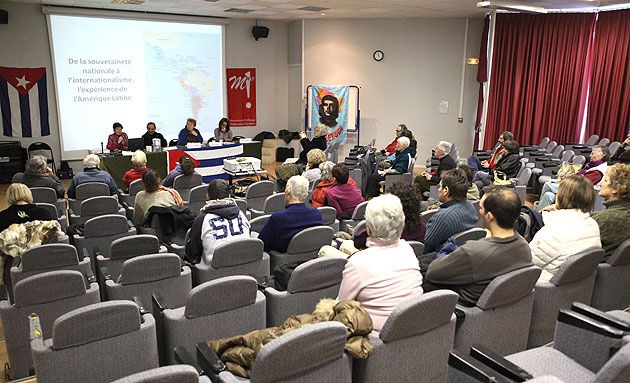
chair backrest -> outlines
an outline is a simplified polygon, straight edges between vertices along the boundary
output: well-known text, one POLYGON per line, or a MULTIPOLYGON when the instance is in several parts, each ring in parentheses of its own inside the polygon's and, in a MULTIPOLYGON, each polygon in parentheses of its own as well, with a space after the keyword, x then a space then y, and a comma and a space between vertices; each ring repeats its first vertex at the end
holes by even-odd
POLYGON ((196 383, 209 383, 211 382, 209 378, 205 376, 199 376, 199 374, 195 368, 189 365, 174 365, 170 366, 165 366, 145 371, 122 378, 111 383, 196 383))
POLYGON ((57 208, 54 204, 48 203, 38 203, 35 203, 37 206, 45 210, 50 214, 54 221, 55 220, 59 219, 59 216, 57 208))
POLYGON ((236 198, 235 201, 240 211, 242 211, 244 214, 247 210, 247 204, 246 200, 238 198, 236 198))
POLYGON ((14 301, 15 307, 21 307, 37 305, 61 300, 86 294, 86 289, 85 278, 80 272, 71 270, 59 270, 39 274, 26 278, 17 283, 14 288, 14 301))
POLYGON ((547 146, 545 149, 546 153, 553 153, 558 144, 556 141, 551 141, 547 146))
POLYGON ((509 272, 503 275, 494 278, 486 288, 477 302, 477 307, 486 310, 519 301, 523 298, 531 294, 540 275, 542 270, 536 266, 531 266, 509 272))
POLYGON ((550 141, 550 138, 548 137, 544 137, 541 141, 539 145, 538 144, 539 148, 544 149, 546 148, 550 141))
POLYGON ((624 344, 606 363, 597 373, 594 382, 603 383, 609 383, 628 382, 630 379, 630 336, 625 336, 623 340, 624 344))
POLYGON ((101 196, 110 196, 110 192, 109 187, 107 184, 100 182, 89 182, 78 185, 76 188, 76 199, 80 201, 85 200, 89 198, 101 196))
POLYGON ((266 198, 264 202, 263 209, 266 214, 269 214, 275 212, 284 210, 286 205, 285 200, 285 193, 274 193, 266 198))
POLYGON ((566 150, 563 154, 561 158, 561 161, 565 161, 570 162, 574 156, 575 154, 573 150, 566 150))
POLYGON ((610 144, 610 140, 607 138, 603 138, 599 141, 598 145, 603 146, 608 146, 610 144))
POLYGON ((530 177, 531 179, 532 169, 530 168, 524 168, 519 176, 517 180, 517 186, 525 186, 529 183, 530 177))
POLYGON ((130 258, 141 255, 145 255, 158 253, 160 249, 159 239, 154 235, 142 234, 134 236, 119 238, 111 242, 109 249, 109 258, 113 260, 116 259, 123 259, 130 258))
POLYGON ((552 157, 555 158, 560 158, 564 150, 564 146, 562 145, 557 145, 552 154, 552 157))
POLYGON ((356 221, 360 221, 365 219, 365 213, 368 202, 369 201, 364 201, 356 206, 354 210, 352 215, 352 219, 356 221))
POLYGON ((416 241, 407 241, 412 248, 416 257, 418 258, 423 255, 425 246, 424 245, 422 242, 416 241))
POLYGON ((211 266, 216 269, 236 266, 254 262, 259 262, 263 260, 264 244, 260 239, 254 238, 235 238, 234 240, 227 242, 219 243, 212 254, 211 266))
POLYGON ((416 161, 416 159, 409 154, 409 164, 408 166, 407 173, 409 173, 413 174, 414 169, 416 161))
POLYGON ((608 145, 609 151, 609 152, 611 156, 615 154, 621 145, 621 143, 617 141, 613 141, 608 145))
POLYGON ((34 187, 30 188, 33 198, 33 203, 45 203, 54 204, 57 200, 57 195, 56 191, 52 188, 44 187, 34 187))
POLYGON ((139 193, 139 192, 144 190, 144 185, 142 181, 142 179, 138 179, 133 181, 129 184, 129 195, 134 196, 139 193))
POLYGON ((272 214, 268 214, 260 216, 259 216, 255 218, 250 221, 250 231, 259 233, 265 225, 269 219, 271 215, 272 214))
POLYGON ((142 255, 127 260, 122 264, 120 278, 120 285, 127 285, 147 283, 178 277, 181 273, 181 258, 176 254, 166 253, 164 254, 156 254, 142 255))
POLYGON ((111 196, 99 196, 82 200, 80 207, 80 216, 85 217, 94 217, 109 214, 115 214, 119 212, 119 208, 118 201, 115 197, 111 196))
POLYGON ((336 209, 332 207, 328 206, 324 206, 316 208, 319 210, 320 214, 321 213, 324 225, 330 225, 335 223, 336 219, 336 209))
POLYGON ((188 294, 184 312, 184 316, 189 319, 205 316, 237 309, 246 306, 253 304, 256 300, 257 294, 257 282, 253 277, 247 276, 229 276, 200 284, 191 290, 188 294))
POLYGON ((40 270, 61 269, 70 266, 76 266, 79 264, 79 260, 76 248, 74 246, 67 244, 47 244, 34 247, 29 249, 24 252, 21 257, 21 267, 24 272, 31 271, 40 270))
POLYGON ((620 244, 611 255, 606 262, 612 266, 619 266, 623 265, 630 264, 630 238, 620 244))
POLYGON ((402 303, 390 314, 381 331, 379 336, 382 341, 386 343, 410 337, 421 334, 446 324, 450 323, 458 298, 457 293, 446 290, 436 290, 408 300, 402 303))
POLYGON ((264 202, 266 198, 274 193, 275 183, 271 181, 265 180, 263 181, 259 181, 249 186, 246 192, 245 198, 246 200, 248 209, 263 210, 264 202))
POLYGON ((595 134, 592 134, 585 143, 585 145, 591 146, 595 145, 598 141, 599 140, 599 136, 595 134))
POLYGON ((128 224, 126 217, 118 214, 108 214, 89 219, 85 224, 84 231, 85 238, 98 237, 106 237, 126 233, 130 230, 128 224))
POLYGON ((360 233, 365 230, 366 230, 366 225, 367 225, 365 220, 361 220, 355 227, 353 233, 353 239, 360 233))
POLYGON ((296 234, 290 241, 287 248, 287 253, 293 254, 310 252, 319 250, 322 246, 331 244, 332 242, 334 232, 332 228, 328 226, 315 226, 303 230, 296 234))
POLYGON ((550 283, 559 286, 580 280, 588 277, 594 273, 597 266, 604 255, 604 250, 600 248, 596 249, 590 249, 571 256, 565 260, 551 279, 550 283))
POLYGON ((440 209, 434 209, 432 210, 427 210, 420 213, 420 218, 421 222, 426 223, 424 224, 428 223, 428 222, 432 216, 436 214, 439 210, 440 209))
POLYGON ((196 186, 191 189, 188 200, 188 206, 191 212, 198 213, 203 206, 205 206, 207 198, 207 185, 201 184, 203 185, 196 186))
POLYGON ((287 287, 287 293, 295 293, 319 290, 332 286, 338 285, 341 283, 343 271, 347 262, 346 258, 328 257, 321 257, 303 263, 296 268, 291 275, 287 287))
POLYGON ((189 175, 184 175, 182 174, 176 177, 173 182, 173 188, 179 193, 183 200, 188 201, 191 193, 192 188, 203 184, 202 176, 198 173, 193 173, 189 175))
POLYGON ((288 380, 293 377, 298 377, 314 370, 320 370, 328 366, 333 370, 324 375, 329 377, 331 372, 339 374, 339 368, 348 368, 348 365, 336 363, 342 361, 347 332, 346 327, 339 322, 325 322, 304 327, 288 333, 266 344, 260 351, 251 372, 251 382, 268 383, 288 380))
POLYGON ((478 240, 486 237, 486 233, 485 229, 481 228, 473 228, 456 234, 452 236, 452 237, 457 245, 460 246, 464 244, 470 240, 478 240))
POLYGON ((572 158, 571 162, 574 164, 584 164, 586 160, 585 156, 581 155, 576 155, 572 158))

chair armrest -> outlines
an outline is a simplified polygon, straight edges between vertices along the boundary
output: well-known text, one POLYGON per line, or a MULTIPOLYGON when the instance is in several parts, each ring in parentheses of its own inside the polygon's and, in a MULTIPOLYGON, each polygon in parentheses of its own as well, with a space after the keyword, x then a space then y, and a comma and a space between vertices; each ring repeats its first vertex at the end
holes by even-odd
MULTIPOLYGON (((85 248, 82 248, 83 259, 88 258, 89 260, 90 258, 90 253, 88 249, 84 247, 85 248)), ((82 259, 80 260, 81 262, 82 260, 82 259)))
POLYGON ((41 325, 39 316, 37 314, 33 313, 29 315, 30 340, 32 341, 34 340, 38 340, 43 342, 43 333, 41 329, 41 325))
POLYGON ((173 351, 174 351, 174 357, 178 364, 186 364, 191 366, 196 369, 199 375, 203 375, 204 371, 202 368, 188 351, 182 346, 176 346, 173 351))
POLYGON ((558 162, 551 160, 553 161, 543 163, 541 164, 543 168, 546 168, 559 166, 559 162, 558 162))
POLYGON ((454 314, 456 315, 456 321, 457 325, 459 325, 464 322, 466 315, 466 313, 461 309, 457 307, 457 304, 454 310, 454 314))
POLYGON ((492 383, 511 383, 512 381, 499 374, 495 371, 481 362, 466 355, 456 350, 452 350, 449 355, 448 364, 450 367, 474 379, 475 382, 492 383))
POLYGON ((198 343, 196 348, 197 352, 197 360, 199 364, 206 373, 210 374, 217 375, 226 369, 226 365, 222 362, 216 353, 204 342, 198 343))
POLYGON ((146 314, 149 314, 149 311, 147 311, 144 305, 139 296, 133 296, 133 301, 135 302, 139 309, 140 315, 142 316, 146 314))
POLYGON ((112 280, 111 275, 108 268, 104 266, 103 266, 99 268, 102 279, 106 281, 108 280, 112 280))
POLYGON ((90 270, 86 272, 86 278, 89 283, 97 283, 97 279, 95 275, 90 270))
POLYGON ((152 299, 153 313, 163 312, 165 310, 169 308, 164 298, 158 291, 154 291, 152 294, 152 299))
POLYGON ((626 332, 630 332, 630 325, 604 312, 582 303, 574 302, 571 307, 571 310, 584 316, 595 320, 613 328, 626 332))
POLYGON ((533 376, 516 365, 487 348, 480 345, 473 345, 471 348, 470 355, 475 359, 510 379, 516 382, 523 382, 530 379, 533 379, 533 376))

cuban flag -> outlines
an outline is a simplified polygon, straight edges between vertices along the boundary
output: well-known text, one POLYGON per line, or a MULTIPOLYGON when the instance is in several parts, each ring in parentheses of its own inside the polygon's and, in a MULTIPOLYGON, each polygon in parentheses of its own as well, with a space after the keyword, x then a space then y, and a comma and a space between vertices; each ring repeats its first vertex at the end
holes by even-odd
POLYGON ((222 144, 224 145, 198 148, 188 148, 184 149, 174 148, 166 148, 168 155, 169 171, 173 170, 177 165, 180 157, 185 154, 189 156, 195 163, 195 171, 201 175, 204 183, 208 183, 215 179, 229 179, 223 168, 224 166, 223 160, 233 158, 243 155, 243 146, 240 144, 222 144))
POLYGON ((16 68, 0 67, 0 110, 2 117, 2 131, 4 136, 11 137, 37 137, 50 135, 47 93, 46 68, 16 68))

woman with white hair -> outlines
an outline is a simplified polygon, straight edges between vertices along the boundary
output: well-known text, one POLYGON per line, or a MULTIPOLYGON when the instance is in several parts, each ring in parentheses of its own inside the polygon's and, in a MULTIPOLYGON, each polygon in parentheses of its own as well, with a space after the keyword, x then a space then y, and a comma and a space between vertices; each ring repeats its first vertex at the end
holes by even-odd
POLYGON ((141 150, 137 150, 132 154, 131 160, 133 168, 129 170, 124 174, 123 178, 123 182, 128 189, 130 183, 141 178, 149 169, 146 165, 147 161, 146 154, 141 150))
POLYGON ((301 175, 308 179, 311 183, 321 178, 321 169, 319 168, 320 164, 326 161, 326 155, 322 150, 318 149, 313 149, 307 153, 307 163, 306 170, 301 175))
MULTIPOLYGON (((336 181, 332 174, 332 170, 335 165, 332 161, 325 161, 318 166, 321 172, 321 177, 314 187, 311 199, 311 206, 316 207, 327 206, 327 201, 326 194, 328 190, 336 184, 336 181)), ((347 183, 353 186, 358 188, 356 182, 351 178, 349 178, 347 183)))
POLYGON ((355 300, 361 303, 372 319, 375 333, 379 333, 390 314, 400 303, 423 294, 422 278, 418 261, 411 246, 404 240, 400 240, 405 224, 405 218, 400 198, 390 194, 386 194, 370 200, 366 208, 365 218, 368 232, 367 249, 357 252, 350 257, 345 267, 337 300, 355 300))
POLYGON ((306 132, 300 132, 300 136, 301 138, 300 143, 303 149, 300 153, 298 161, 295 163, 304 165, 307 164, 307 153, 313 149, 319 149, 323 151, 327 150, 327 142, 325 136, 327 132, 327 128, 324 124, 319 124, 314 128, 313 137, 310 141, 307 137, 306 132))
POLYGON ((397 139, 396 153, 394 158, 391 163, 391 166, 387 169, 378 171, 374 173, 368 178, 366 188, 366 195, 368 198, 378 196, 380 193, 380 181, 384 181, 386 174, 401 174, 407 171, 409 166, 410 149, 409 151, 410 140, 408 137, 402 136, 397 139))
POLYGON ((107 184, 110 190, 110 195, 114 195, 118 193, 118 188, 114 180, 108 172, 99 170, 100 158, 94 154, 89 154, 83 159, 84 171, 76 174, 74 176, 67 192, 69 198, 76 198, 76 187, 81 184, 91 182, 99 182, 107 184))

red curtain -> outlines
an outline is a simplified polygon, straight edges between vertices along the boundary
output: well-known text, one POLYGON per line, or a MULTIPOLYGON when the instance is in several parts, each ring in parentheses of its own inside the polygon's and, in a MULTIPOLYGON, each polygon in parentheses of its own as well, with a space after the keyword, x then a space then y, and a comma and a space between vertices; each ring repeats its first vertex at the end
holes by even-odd
POLYGON ((542 15, 520 14, 497 14, 495 31, 484 148, 492 148, 500 133, 507 130, 512 132, 516 140, 523 144, 538 143, 546 135, 560 142, 578 142, 580 129, 580 98, 586 88, 584 74, 587 70, 587 56, 597 14, 558 14, 542 15))
POLYGON ((586 137, 594 133, 612 140, 623 141, 630 126, 630 10, 602 12, 598 16, 593 55, 593 68, 588 105, 586 137))

